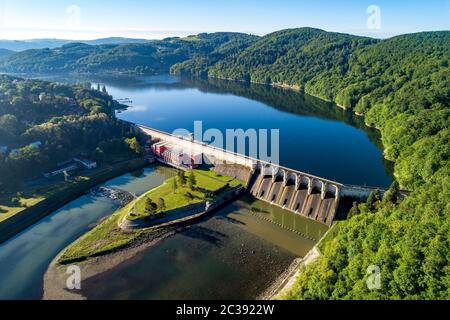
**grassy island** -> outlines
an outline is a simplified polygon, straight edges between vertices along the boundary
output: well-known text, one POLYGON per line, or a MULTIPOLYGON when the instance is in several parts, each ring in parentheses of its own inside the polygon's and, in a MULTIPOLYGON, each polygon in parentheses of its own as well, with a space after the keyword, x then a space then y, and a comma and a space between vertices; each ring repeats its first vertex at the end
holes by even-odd
POLYGON ((137 200, 128 217, 129 220, 133 220, 153 216, 159 216, 165 212, 178 209, 187 206, 211 200, 214 196, 230 188, 235 188, 243 185, 242 181, 226 176, 222 175, 210 170, 195 170, 187 172, 179 171, 178 176, 167 180, 163 185, 146 193, 137 200))
POLYGON ((151 190, 117 211, 112 215, 72 244, 69 248, 65 250, 58 260, 59 264, 65 264, 82 261, 130 246, 147 237, 156 236, 165 230, 157 227, 152 227, 136 230, 124 231, 119 226, 119 222, 126 218, 131 219, 145 218, 153 215, 158 216, 170 211, 194 204, 210 200, 216 195, 233 188, 243 186, 243 182, 230 177, 221 175, 209 170, 196 170, 188 172, 179 172, 177 177, 170 178, 161 186, 151 190))

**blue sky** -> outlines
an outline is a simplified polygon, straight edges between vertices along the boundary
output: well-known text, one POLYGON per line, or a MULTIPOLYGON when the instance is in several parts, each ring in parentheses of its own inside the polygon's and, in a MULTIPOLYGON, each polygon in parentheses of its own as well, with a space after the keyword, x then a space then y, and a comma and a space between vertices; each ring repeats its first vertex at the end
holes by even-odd
POLYGON ((153 39, 171 36, 181 36, 203 32, 228 31, 237 31, 261 35, 285 28, 309 26, 328 30, 383 38, 405 33, 435 30, 450 30, 450 0, 368 0, 334 0, 228 0, 224 1, 208 0, 129 0, 125 1, 115 0, 0 0, 0 39, 60 38, 73 39, 91 39, 110 36, 122 36, 153 39))

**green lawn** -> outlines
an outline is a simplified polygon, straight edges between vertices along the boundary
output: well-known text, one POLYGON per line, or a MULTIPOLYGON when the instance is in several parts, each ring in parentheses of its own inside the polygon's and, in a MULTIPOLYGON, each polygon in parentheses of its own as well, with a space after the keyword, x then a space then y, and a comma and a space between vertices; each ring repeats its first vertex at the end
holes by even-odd
POLYGON ((246 184, 245 183, 237 179, 227 176, 219 174, 214 171, 210 170, 195 170, 196 173, 196 177, 203 176, 205 175, 212 178, 216 180, 220 180, 223 184, 224 185, 228 184, 232 188, 236 187, 243 186, 246 184))
MULTIPOLYGON (((165 204, 165 208, 158 208, 154 214, 157 214, 163 211, 175 210, 186 206, 203 202, 209 200, 212 193, 216 193, 229 187, 237 187, 244 184, 242 182, 230 177, 220 175, 212 171, 206 170, 193 170, 197 182, 194 188, 192 190, 186 185, 182 187, 177 176, 167 180, 164 184, 157 188, 149 191, 138 199, 135 206, 131 208, 135 216, 127 217, 131 220, 149 216, 145 209, 147 199, 151 199, 154 203, 158 203, 158 199, 163 199, 165 204), (178 188, 174 191, 173 186, 174 179, 178 184, 178 188), (187 197, 190 193, 191 197, 187 197)), ((190 172, 185 175, 189 176, 190 172)))
MULTIPOLYGON (((148 198, 150 198, 153 202, 157 203, 158 199, 163 198, 166 206, 165 211, 177 209, 185 206, 202 202, 208 200, 204 192, 189 189, 188 187, 178 187, 175 193, 172 186, 172 181, 177 179, 176 177, 168 179, 162 186, 157 188, 150 191, 139 198, 136 203, 135 207, 131 208, 137 216, 135 217, 129 217, 130 219, 148 216, 145 211, 145 205, 148 198), (187 198, 188 191, 194 198, 187 198)), ((160 207, 158 212, 162 211, 160 207)))
POLYGON ((24 189, 21 193, 20 198, 15 195, 11 194, 0 198, 0 222, 4 221, 28 208, 33 206, 50 197, 56 194, 62 190, 67 187, 67 183, 59 181, 50 184, 44 187, 24 189), (16 203, 12 203, 11 198, 16 197, 20 200, 16 203))

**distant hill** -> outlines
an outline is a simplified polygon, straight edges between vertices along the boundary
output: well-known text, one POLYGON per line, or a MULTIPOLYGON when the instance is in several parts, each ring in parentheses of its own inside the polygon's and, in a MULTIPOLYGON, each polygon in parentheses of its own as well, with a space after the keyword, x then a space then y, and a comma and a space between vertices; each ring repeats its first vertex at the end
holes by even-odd
POLYGON ((43 49, 47 48, 52 49, 57 48, 69 43, 82 43, 92 45, 115 44, 140 43, 145 43, 151 40, 114 37, 109 38, 105 38, 94 40, 75 40, 53 39, 42 39, 20 40, 0 40, 0 49, 5 49, 18 52, 19 51, 34 49, 43 49))
MULTIPOLYGON (((243 49, 258 37, 239 33, 207 33, 183 38, 171 38, 160 40, 148 41, 144 43, 112 44, 91 45, 84 43, 69 43, 57 48, 33 49, 20 52, 0 59, 0 70, 4 72, 19 73, 79 72, 97 72, 144 73, 148 74, 163 73, 168 73, 173 65, 193 58, 204 59, 209 56, 219 58, 224 57, 223 53, 232 51, 238 48, 243 49)), ((120 41, 116 38, 107 40, 103 39, 97 42, 120 41)), ((216 60, 208 60, 210 64, 216 60)))
POLYGON ((11 55, 15 53, 15 52, 10 50, 4 49, 0 49, 0 58, 3 57, 11 55))

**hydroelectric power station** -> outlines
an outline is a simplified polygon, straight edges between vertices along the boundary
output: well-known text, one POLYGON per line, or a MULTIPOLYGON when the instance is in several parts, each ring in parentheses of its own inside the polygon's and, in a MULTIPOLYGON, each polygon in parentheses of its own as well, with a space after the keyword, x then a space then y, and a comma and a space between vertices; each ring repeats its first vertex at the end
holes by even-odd
POLYGON ((340 200, 345 197, 364 199, 368 197, 376 188, 348 185, 295 170, 212 146, 202 142, 193 140, 192 138, 177 136, 158 130, 140 125, 135 126, 142 134, 147 135, 153 145, 158 144, 161 149, 156 152, 157 160, 164 163, 182 169, 189 167, 183 166, 187 153, 190 160, 200 156, 204 159, 202 163, 211 164, 218 173, 241 179, 247 183, 247 191, 256 198, 278 206, 295 213, 331 226, 336 218, 340 200))

